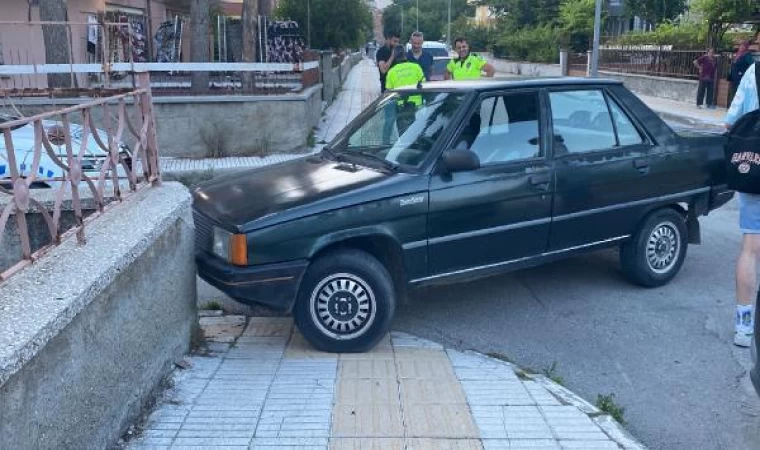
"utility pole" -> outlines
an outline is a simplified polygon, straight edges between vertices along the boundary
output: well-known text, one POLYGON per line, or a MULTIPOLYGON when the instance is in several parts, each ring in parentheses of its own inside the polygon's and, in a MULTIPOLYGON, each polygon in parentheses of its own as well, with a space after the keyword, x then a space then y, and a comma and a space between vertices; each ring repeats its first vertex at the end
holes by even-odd
POLYGON ((451 47, 451 0, 448 0, 448 11, 447 32, 447 46, 450 51, 451 47))
POLYGON ((599 52, 601 21, 602 0, 596 0, 595 11, 594 34, 590 70, 590 77, 598 77, 599 52))
POLYGON ((400 33, 403 38, 404 35, 404 10, 402 5, 401 10, 401 31, 400 33))
POLYGON ((416 3, 416 27, 415 31, 419 31, 419 0, 417 0, 416 3))
POLYGON ((311 21, 311 15, 310 6, 311 0, 307 0, 307 45, 310 50, 311 48, 311 25, 310 27, 311 21))

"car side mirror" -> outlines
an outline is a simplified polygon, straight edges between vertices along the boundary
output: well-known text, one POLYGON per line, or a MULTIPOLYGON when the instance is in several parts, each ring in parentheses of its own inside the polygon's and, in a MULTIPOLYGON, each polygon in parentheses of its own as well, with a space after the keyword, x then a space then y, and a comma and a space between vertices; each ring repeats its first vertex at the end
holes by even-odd
POLYGON ((480 161, 478 155, 472 151, 467 149, 452 149, 443 153, 442 158, 443 167, 450 173, 476 170, 480 168, 480 161))

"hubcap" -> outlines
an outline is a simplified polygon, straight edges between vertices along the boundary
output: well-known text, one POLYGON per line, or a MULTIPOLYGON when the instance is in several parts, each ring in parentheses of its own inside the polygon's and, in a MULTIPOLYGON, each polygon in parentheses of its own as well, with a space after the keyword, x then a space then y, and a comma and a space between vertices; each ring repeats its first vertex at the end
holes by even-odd
POLYGON ((329 276, 321 281, 312 292, 310 300, 310 308, 313 321, 323 333, 335 339, 345 340, 357 338, 366 332, 369 326, 374 320, 376 309, 376 302, 374 293, 368 283, 361 278, 352 274, 341 273, 329 276))
POLYGON ((647 242, 646 251, 647 262, 651 270, 659 274, 666 273, 672 269, 677 261, 680 250, 680 233, 677 227, 671 222, 667 222, 659 225, 653 230, 647 242))

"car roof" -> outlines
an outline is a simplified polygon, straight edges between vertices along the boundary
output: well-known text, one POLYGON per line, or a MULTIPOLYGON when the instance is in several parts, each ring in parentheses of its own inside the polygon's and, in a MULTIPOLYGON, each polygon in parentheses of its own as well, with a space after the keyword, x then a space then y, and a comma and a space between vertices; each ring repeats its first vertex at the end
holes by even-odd
POLYGON ((423 42, 422 46, 425 47, 446 48, 446 44, 444 43, 439 42, 435 41, 423 41, 423 42))
MULTIPOLYGON (((507 79, 484 79, 461 81, 440 81, 423 83, 421 90, 439 91, 443 90, 457 92, 482 91, 528 87, 552 87, 604 85, 623 85, 622 81, 613 79, 597 78, 563 77, 561 78, 538 77, 534 78, 523 78, 511 80, 507 79)), ((397 91, 407 91, 418 90, 413 86, 397 89, 397 91)))

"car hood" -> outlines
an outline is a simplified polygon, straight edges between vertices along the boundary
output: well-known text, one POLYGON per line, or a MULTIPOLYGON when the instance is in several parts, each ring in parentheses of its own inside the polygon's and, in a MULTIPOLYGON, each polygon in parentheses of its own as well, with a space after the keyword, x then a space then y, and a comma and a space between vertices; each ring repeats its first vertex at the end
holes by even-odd
POLYGON ((322 212, 395 194, 377 185, 382 184, 391 185, 396 177, 411 177, 411 175, 389 173, 382 170, 349 163, 341 163, 312 156, 275 165, 243 172, 206 183, 194 190, 194 208, 216 222, 243 231, 268 226, 275 223, 322 212))

